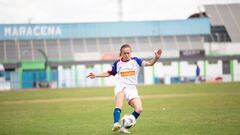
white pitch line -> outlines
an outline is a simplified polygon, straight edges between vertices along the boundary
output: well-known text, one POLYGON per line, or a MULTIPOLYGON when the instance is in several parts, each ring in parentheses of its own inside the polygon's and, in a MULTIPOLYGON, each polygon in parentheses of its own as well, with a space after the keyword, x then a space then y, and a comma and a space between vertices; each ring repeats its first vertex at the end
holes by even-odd
MULTIPOLYGON (((46 99, 34 99, 24 100, 6 101, 0 101, 0 104, 23 104, 40 103, 52 103, 65 102, 69 102, 86 101, 105 101, 114 100, 114 97, 112 96, 104 96, 100 97, 80 97, 68 98, 64 98, 46 99)), ((187 94, 166 94, 148 95, 144 95, 140 97, 143 99, 150 99, 167 98, 184 97, 189 97, 206 96, 210 96, 215 95, 219 96, 224 95, 240 95, 240 93, 230 92, 232 93, 205 93, 187 94)))

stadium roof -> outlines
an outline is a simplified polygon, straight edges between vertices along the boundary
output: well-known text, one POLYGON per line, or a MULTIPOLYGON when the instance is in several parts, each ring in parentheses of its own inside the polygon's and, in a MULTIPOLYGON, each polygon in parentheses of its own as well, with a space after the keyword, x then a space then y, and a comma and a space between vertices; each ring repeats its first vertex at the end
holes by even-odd
POLYGON ((234 42, 240 42, 240 8, 240 4, 218 4, 214 5, 205 5, 206 12, 208 16, 210 19, 211 25, 216 26, 222 26, 226 27, 227 32, 228 32, 233 43, 234 42))

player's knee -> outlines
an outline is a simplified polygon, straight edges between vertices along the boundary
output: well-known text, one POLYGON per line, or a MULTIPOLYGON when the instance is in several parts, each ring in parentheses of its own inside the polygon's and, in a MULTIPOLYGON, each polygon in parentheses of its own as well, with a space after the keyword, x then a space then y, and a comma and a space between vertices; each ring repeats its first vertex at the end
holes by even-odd
POLYGON ((123 109, 122 108, 122 106, 118 105, 116 105, 115 108, 123 109))

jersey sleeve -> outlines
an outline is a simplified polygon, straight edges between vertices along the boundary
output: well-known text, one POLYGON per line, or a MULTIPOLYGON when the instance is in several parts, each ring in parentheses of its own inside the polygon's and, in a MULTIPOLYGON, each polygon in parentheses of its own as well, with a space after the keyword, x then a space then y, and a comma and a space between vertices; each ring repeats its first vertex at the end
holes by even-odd
POLYGON ((142 59, 137 57, 133 57, 133 59, 137 62, 139 66, 142 66, 143 60, 142 59))
POLYGON ((113 63, 111 71, 108 71, 109 74, 115 76, 117 73, 117 64, 119 61, 120 60, 116 61, 113 63))

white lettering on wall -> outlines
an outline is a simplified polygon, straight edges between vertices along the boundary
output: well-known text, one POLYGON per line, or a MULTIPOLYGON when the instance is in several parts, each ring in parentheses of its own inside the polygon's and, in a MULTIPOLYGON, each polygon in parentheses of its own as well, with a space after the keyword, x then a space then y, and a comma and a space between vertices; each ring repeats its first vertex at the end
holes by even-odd
POLYGON ((11 28, 9 27, 5 27, 4 30, 4 36, 8 36, 11 35, 11 28))
POLYGON ((12 27, 10 26, 6 26, 8 27, 4 27, 4 36, 15 36, 13 37, 20 36, 58 36, 62 35, 62 32, 59 26, 31 26, 33 27, 29 26, 25 26, 15 27, 17 26, 12 27))

